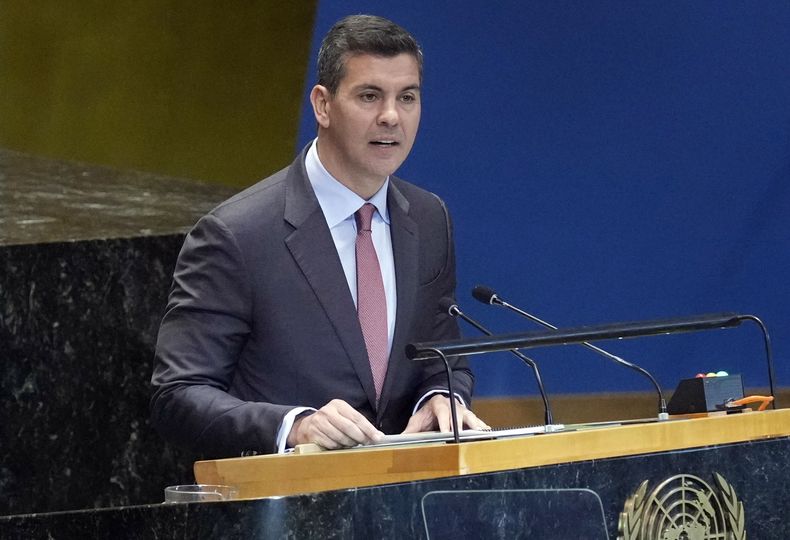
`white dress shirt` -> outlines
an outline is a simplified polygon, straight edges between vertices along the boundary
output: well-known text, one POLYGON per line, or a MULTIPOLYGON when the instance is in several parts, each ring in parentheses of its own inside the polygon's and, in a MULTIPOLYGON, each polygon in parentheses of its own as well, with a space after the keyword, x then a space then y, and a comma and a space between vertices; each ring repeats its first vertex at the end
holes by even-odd
MULTIPOLYGON (((326 220, 341 262, 349 289, 355 305, 357 304, 356 261, 356 241, 357 229, 354 214, 366 203, 370 203, 377 207, 371 222, 372 238, 381 270, 387 306, 388 349, 391 350, 397 310, 397 297, 394 262, 390 231, 390 224, 387 203, 388 178, 383 185, 369 200, 365 200, 334 178, 321 163, 315 139, 308 150, 305 161, 307 175, 326 220)), ((285 451, 287 438, 297 415, 313 408, 305 407, 296 407, 288 412, 284 418, 277 435, 278 449, 280 453, 285 451)))
POLYGON ((381 270, 387 305, 388 339, 388 347, 391 348, 394 331, 397 303, 394 262, 390 232, 390 224, 387 203, 388 178, 377 193, 368 200, 362 198, 337 180, 325 169, 318 156, 317 146, 314 142, 308 151, 305 163, 308 177, 321 207, 329 228, 343 268, 351 295, 356 306, 357 300, 356 261, 355 247, 357 230, 354 214, 366 203, 372 203, 378 210, 373 214, 371 224, 372 238, 381 270))
MULTIPOLYGON (((387 204, 388 177, 381 189, 367 201, 342 184, 329 173, 320 161, 315 139, 308 150, 305 161, 307 175, 325 217, 342 265, 350 292, 356 306, 357 300, 356 267, 356 257, 355 246, 357 229, 354 215, 361 206, 368 202, 377 207, 371 222, 372 237, 382 274, 387 306, 388 332, 388 346, 391 351, 397 308, 395 270, 390 231, 390 223, 387 204)), ((279 454, 286 450, 287 437, 297 416, 305 411, 315 410, 310 407, 295 407, 286 414, 278 431, 277 440, 279 454)), ((427 393, 420 398, 414 408, 415 413, 426 399, 437 393, 447 394, 447 391, 435 390, 427 393)), ((456 397, 463 406, 464 402, 456 393, 456 397)))

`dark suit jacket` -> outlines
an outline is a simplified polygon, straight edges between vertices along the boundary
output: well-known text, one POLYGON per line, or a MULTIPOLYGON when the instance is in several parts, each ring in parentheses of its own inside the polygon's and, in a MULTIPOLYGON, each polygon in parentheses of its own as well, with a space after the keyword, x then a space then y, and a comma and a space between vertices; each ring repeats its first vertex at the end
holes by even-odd
MULTIPOLYGON (((432 388, 446 388, 446 377, 440 361, 408 361, 403 350, 408 342, 458 338, 457 322, 438 309, 438 299, 455 294, 455 263, 449 216, 440 198, 392 176, 388 196, 397 292, 397 315, 389 366, 379 405, 376 409, 374 384, 355 307, 333 240, 304 168, 305 150, 290 166, 229 199, 200 220, 186 238, 176 266, 171 294, 159 333, 152 382, 155 389, 151 404, 152 422, 167 439, 210 457, 237 456, 246 451, 276 452, 276 433, 286 412, 296 406, 320 407, 336 397, 348 402, 385 433, 397 433, 404 429, 417 399, 432 388)), ((454 382, 456 392, 469 401, 474 378, 464 362, 456 359, 454 382)))

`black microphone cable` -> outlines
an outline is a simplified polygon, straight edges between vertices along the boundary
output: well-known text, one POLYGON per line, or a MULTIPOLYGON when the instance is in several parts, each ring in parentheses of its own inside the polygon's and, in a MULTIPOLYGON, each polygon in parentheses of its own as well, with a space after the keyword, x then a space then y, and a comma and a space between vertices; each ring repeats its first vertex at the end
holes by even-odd
MULTIPOLYGON (((557 327, 503 300, 489 287, 481 285, 476 285, 472 291, 472 296, 477 300, 485 304, 496 305, 502 306, 544 327, 554 330, 559 330, 557 327)), ((667 420, 669 416, 666 403, 661 389, 657 381, 647 370, 620 357, 610 353, 588 342, 583 342, 582 345, 604 357, 638 372, 648 378, 655 388, 659 399, 659 409, 658 420, 667 420)))
MULTIPOLYGON (((519 358, 533 370, 536 379, 537 385, 543 401, 545 414, 544 418, 546 426, 550 426, 554 424, 551 409, 538 367, 535 361, 515 349, 511 349, 510 352, 519 358)), ((468 323, 484 334, 491 336, 493 334, 479 323, 461 311, 457 304, 450 297, 442 297, 439 302, 439 307, 453 317, 461 318, 468 323)))

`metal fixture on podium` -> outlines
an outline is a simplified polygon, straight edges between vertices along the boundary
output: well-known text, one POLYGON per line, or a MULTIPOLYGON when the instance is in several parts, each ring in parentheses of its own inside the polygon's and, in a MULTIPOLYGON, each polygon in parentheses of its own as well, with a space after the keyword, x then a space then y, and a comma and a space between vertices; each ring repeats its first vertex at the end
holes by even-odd
POLYGON ((435 355, 426 356, 419 359, 433 359, 438 356, 443 361, 445 368, 448 381, 448 391, 450 395, 451 420, 451 424, 453 436, 453 441, 456 443, 460 443, 460 432, 458 424, 457 413, 456 400, 453 383, 452 370, 447 359, 445 354, 438 348, 430 348, 425 351, 428 352, 433 352, 435 355))
POLYGON ((740 326, 743 317, 734 313, 719 313, 686 317, 574 327, 549 331, 532 331, 494 336, 408 344, 406 348, 407 357, 411 359, 420 359, 428 357, 435 357, 435 350, 444 354, 465 356, 493 352, 507 351, 514 348, 519 349, 545 347, 558 345, 577 344, 587 341, 644 337, 654 335, 694 332, 740 326))
MULTIPOLYGON (((535 376, 537 385, 544 405, 544 418, 546 427, 554 424, 553 416, 547 394, 544 387, 539 369, 536 362, 516 349, 513 349, 509 351, 521 360, 531 368, 535 376)), ((451 316, 460 318, 484 334, 489 336, 494 335, 488 329, 483 326, 477 321, 465 314, 451 298, 445 297, 440 300, 439 304, 443 311, 447 311, 451 316)))
MULTIPOLYGON (((581 343, 581 345, 606 358, 635 371, 648 378, 656 390, 658 398, 658 420, 667 420, 669 417, 666 401, 660 386, 657 381, 650 372, 638 365, 624 359, 586 341, 581 343)), ((541 319, 502 299, 490 287, 479 285, 474 287, 472 294, 474 298, 484 304, 501 306, 539 325, 552 330, 557 330, 558 327, 541 319)))
MULTIPOLYGON (((407 358, 414 360, 421 360, 440 356, 446 361, 445 355, 466 356, 494 352, 574 344, 611 339, 620 339, 702 331, 737 327, 744 321, 757 322, 763 333, 767 356, 770 393, 774 397, 774 380, 770 341, 766 328, 758 318, 752 315, 741 315, 729 312, 684 317, 576 327, 546 331, 537 331, 434 342, 413 343, 406 346, 407 358)), ((775 398, 772 405, 776 408, 775 398)))

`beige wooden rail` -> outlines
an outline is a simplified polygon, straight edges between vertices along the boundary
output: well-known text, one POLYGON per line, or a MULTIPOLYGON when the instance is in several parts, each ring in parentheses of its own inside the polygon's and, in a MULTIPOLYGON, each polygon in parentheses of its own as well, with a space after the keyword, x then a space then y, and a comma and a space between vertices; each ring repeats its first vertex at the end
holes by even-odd
POLYGON ((359 449, 300 454, 258 456, 196 462, 193 467, 198 483, 237 485, 240 491, 239 498, 253 498, 314 492, 514 469, 657 452, 786 436, 790 436, 790 409, 756 412, 603 427, 506 439, 471 442, 456 444, 434 443, 394 447, 359 449))

